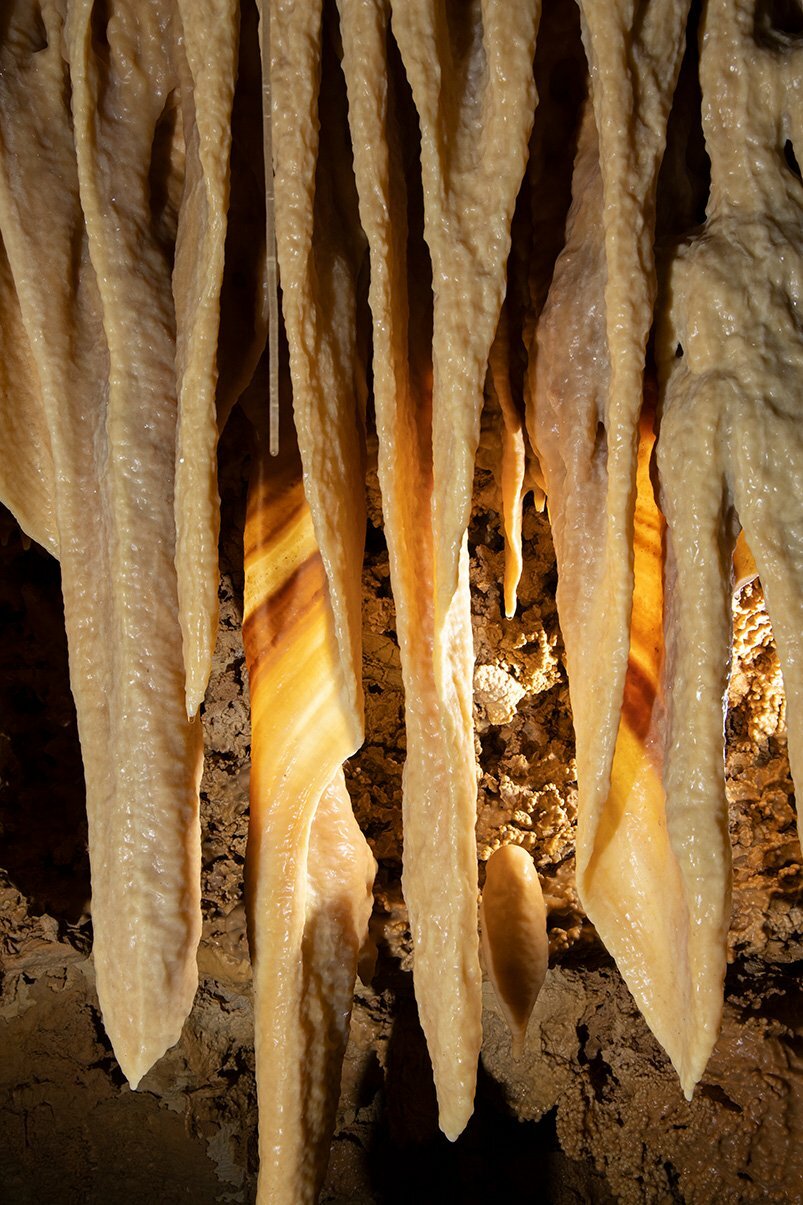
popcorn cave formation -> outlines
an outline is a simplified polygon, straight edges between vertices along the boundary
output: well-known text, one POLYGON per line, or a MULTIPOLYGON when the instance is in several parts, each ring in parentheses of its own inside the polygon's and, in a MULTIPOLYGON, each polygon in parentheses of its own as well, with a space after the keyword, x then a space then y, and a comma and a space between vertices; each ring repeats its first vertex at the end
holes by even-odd
POLYGON ((799 0, 262 0, 7 0, 0 13, 0 489, 3 502, 1 752, 3 1199, 11 1203, 497 1201, 755 1202, 799 1200, 803 1191, 803 907, 792 779, 803 771, 803 184, 803 11, 799 0))

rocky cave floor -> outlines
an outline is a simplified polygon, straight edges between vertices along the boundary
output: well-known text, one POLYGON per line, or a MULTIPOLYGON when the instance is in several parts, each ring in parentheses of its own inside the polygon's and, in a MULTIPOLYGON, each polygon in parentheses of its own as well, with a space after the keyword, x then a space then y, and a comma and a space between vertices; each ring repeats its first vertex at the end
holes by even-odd
MULTIPOLYGON (((439 1134, 429 1065, 412 990, 409 935, 401 892, 401 775, 404 753, 403 698, 387 557, 375 481, 369 472, 370 516, 364 578, 364 660, 368 739, 346 769, 355 810, 379 864, 372 928, 379 954, 371 985, 358 984, 335 1136, 322 1201, 340 1205, 379 1202, 730 1202, 801 1201, 803 1185, 803 877, 785 744, 782 685, 759 585, 747 586, 735 603, 735 660, 727 725, 728 794, 734 855, 734 898, 722 1037, 690 1103, 577 902, 573 869, 575 790, 571 717, 554 596, 556 574, 547 516, 525 510, 525 567, 515 619, 505 621, 501 609, 503 551, 493 474, 480 468, 470 535, 476 652, 476 739, 480 771, 478 837, 481 866, 498 843, 513 838, 533 852, 549 908, 550 970, 530 1027, 524 1058, 515 1061, 490 988, 485 985, 485 1035, 474 1118, 453 1146, 439 1134)), ((251 999, 242 885, 247 826, 249 743, 247 681, 241 640, 242 550, 247 434, 236 413, 224 438, 221 616, 215 667, 205 707, 206 766, 202 788, 204 933, 199 953, 200 990, 180 1041, 131 1093, 110 1050, 94 994, 82 769, 69 687, 57 564, 37 547, 27 548, 10 517, 2 525, 0 589, 0 1100, 0 1199, 10 1205, 249 1202, 255 1194, 257 1146, 251 999)))

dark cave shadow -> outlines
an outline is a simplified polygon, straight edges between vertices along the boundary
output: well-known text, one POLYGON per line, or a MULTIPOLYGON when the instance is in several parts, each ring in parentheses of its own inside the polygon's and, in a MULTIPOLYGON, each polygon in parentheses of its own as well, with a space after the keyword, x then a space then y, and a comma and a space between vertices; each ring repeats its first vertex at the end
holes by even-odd
POLYGON ((16 888, 29 900, 33 912, 46 912, 67 925, 75 925, 85 913, 90 894, 84 779, 74 706, 71 694, 58 562, 35 543, 26 548, 15 520, 2 508, 0 551, 0 865, 16 888))
MULTIPOLYGON (((504 1202, 537 1202, 549 1205, 610 1200, 610 1195, 591 1169, 568 1158, 560 1148, 554 1108, 538 1122, 517 1120, 502 1088, 479 1063, 474 1112, 463 1134, 452 1144, 438 1129, 436 1100, 431 1065, 413 994, 412 978, 396 964, 382 958, 373 986, 395 992, 395 1016, 387 1053, 382 1112, 366 1157, 373 1198, 379 1205, 436 1205, 497 1205, 504 1202)), ((377 1068, 369 1064, 360 1096, 367 1100, 377 1089, 377 1068)))

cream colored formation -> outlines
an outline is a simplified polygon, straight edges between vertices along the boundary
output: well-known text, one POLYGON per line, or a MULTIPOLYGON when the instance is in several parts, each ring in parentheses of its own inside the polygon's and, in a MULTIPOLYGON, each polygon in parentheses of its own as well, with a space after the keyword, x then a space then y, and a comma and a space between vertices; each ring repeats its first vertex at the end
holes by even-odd
MULTIPOLYGON (((415 989, 446 1135, 456 1139, 471 1115, 482 1032, 467 526, 484 396, 494 400, 502 427, 500 477, 506 539, 505 612, 514 613, 524 489, 545 487, 554 532, 578 761, 577 879, 582 901, 689 1094, 703 1073, 719 1028, 731 881, 722 753, 734 544, 742 526, 766 593, 785 673, 792 773, 802 769, 803 438, 800 431, 803 190, 793 154, 803 146, 803 48, 751 2, 707 0, 700 26, 702 125, 712 173, 704 227, 663 253, 660 289, 654 255, 659 175, 685 42, 687 7, 672 0, 580 2, 587 95, 560 151, 573 159, 571 204, 554 264, 538 241, 540 214, 552 210, 533 62, 547 86, 564 69, 571 13, 533 0, 337 0, 270 4, 269 72, 276 241, 294 423, 285 414, 280 458, 269 458, 260 414, 246 533, 245 640, 251 678, 253 729, 249 904, 255 983, 262 1201, 314 1201, 325 1167, 358 957, 367 927, 374 862, 352 815, 341 767, 363 740, 360 649, 366 423, 376 423, 382 497, 406 696, 403 883, 412 929, 415 989), (530 199, 532 242, 510 246, 516 200, 530 199), (509 282, 530 270, 528 313, 518 315, 509 282), (653 325, 657 376, 645 368, 653 325), (526 355, 523 391, 513 363, 526 355)), ((258 37, 252 9, 233 0, 13 0, 0 41, 0 492, 26 532, 60 558, 70 661, 86 775, 98 990, 105 1026, 132 1087, 178 1036, 195 994, 199 909, 200 706, 209 674, 216 626, 217 432, 264 342, 269 298, 258 287, 237 370, 219 334, 227 255, 243 257, 234 218, 227 242, 234 91, 245 70, 239 39, 258 37)), ((545 966, 545 910, 530 856, 508 849, 490 860, 483 909, 483 955, 520 1048, 545 966)), ((264 282, 264 245, 248 252, 264 282)))

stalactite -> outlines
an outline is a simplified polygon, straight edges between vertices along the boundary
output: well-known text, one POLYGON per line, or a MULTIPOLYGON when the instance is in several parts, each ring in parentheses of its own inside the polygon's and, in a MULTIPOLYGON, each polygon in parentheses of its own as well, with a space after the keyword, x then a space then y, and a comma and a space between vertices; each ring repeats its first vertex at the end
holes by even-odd
MULTIPOLYGON (((558 602, 578 745, 577 891, 688 1096, 703 1073, 720 1027, 730 895, 730 856, 723 772, 723 701, 728 685, 732 589, 757 572, 767 596, 786 682, 792 771, 800 775, 803 545, 801 437, 801 58, 797 37, 748 0, 711 0, 692 7, 701 52, 685 44, 689 5, 669 0, 578 5, 498 0, 242 0, 13 0, 0 28, 0 494, 26 532, 58 558, 86 782, 96 975, 105 1026, 132 1087, 178 1037, 195 993, 199 913, 201 709, 217 633, 217 438, 241 394, 256 430, 246 532, 244 628, 253 722, 249 894, 260 1109, 260 1201, 314 1201, 325 1169, 359 951, 367 929, 375 861, 355 821, 341 767, 364 741, 361 624, 367 442, 375 441, 405 694, 404 871, 418 1009, 433 1068, 442 1131, 455 1140, 473 1112, 482 1027, 468 527, 484 397, 493 437, 505 540, 504 615, 514 617, 522 562, 522 498, 531 488, 548 506, 558 563, 558 602), (269 397, 254 376, 270 328, 269 397), (705 154, 694 140, 696 105, 711 169, 704 225, 705 154), (280 296, 284 337, 281 364, 273 321, 280 296), (281 391, 283 424, 276 458, 275 406, 281 391), (274 288, 272 201, 280 293, 274 288)), ((487 871, 484 955, 520 1049, 545 967, 543 898, 528 852, 500 851, 487 871)))

